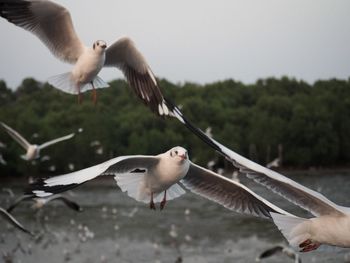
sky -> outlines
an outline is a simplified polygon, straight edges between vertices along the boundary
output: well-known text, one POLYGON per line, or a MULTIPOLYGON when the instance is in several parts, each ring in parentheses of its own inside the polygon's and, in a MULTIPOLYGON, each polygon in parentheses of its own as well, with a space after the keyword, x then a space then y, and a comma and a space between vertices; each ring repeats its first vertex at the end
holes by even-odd
MULTIPOLYGON (((125 1, 111 0, 88 1, 84 0, 55 0, 70 11, 77 34, 86 45, 91 46, 95 40, 101 39, 111 44, 122 36, 129 36, 146 58, 156 76, 160 78, 165 78, 175 83, 192 82, 203 84, 230 78, 246 83, 253 83, 260 78, 288 76, 312 83, 316 80, 333 78, 348 79, 350 75, 350 1, 344 0, 263 0, 220 0, 216 1, 182 0, 173 1, 161 0, 129 0, 125 1)), ((70 70, 72 66, 55 58, 36 36, 0 18, 1 45, 0 50, 0 79, 5 80, 8 86, 15 88, 27 77, 33 77, 40 81, 45 81, 50 77, 70 70)), ((107 82, 123 76, 117 69, 108 68, 101 71, 99 75, 107 82)))

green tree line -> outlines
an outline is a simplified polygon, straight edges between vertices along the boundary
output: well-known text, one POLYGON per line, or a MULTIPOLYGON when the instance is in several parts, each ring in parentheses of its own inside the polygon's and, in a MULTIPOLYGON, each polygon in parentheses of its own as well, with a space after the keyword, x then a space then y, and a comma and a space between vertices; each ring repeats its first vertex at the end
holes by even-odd
MULTIPOLYGON (((214 138, 237 152, 262 164, 277 156, 277 149, 279 144, 283 146, 283 165, 291 167, 304 167, 347 166, 350 160, 350 80, 339 80, 335 79, 318 81, 311 85, 305 82, 285 77, 279 79, 273 78, 262 79, 250 85, 232 80, 227 80, 204 85, 192 83, 175 84, 163 79, 159 83, 164 95, 177 103, 188 118, 203 130, 210 127, 214 138)), ((175 119, 161 119, 152 114, 133 93, 123 79, 110 82, 110 88, 98 90, 98 102, 95 106, 91 99, 91 93, 84 93, 82 105, 77 103, 77 97, 60 92, 47 84, 28 78, 14 91, 9 88, 4 81, 0 81, 0 120, 12 127, 33 143, 40 143, 76 131, 76 136, 72 139, 45 149, 40 156, 50 155, 50 160, 44 161, 37 160, 35 165, 22 160, 19 156, 25 151, 2 130, 0 132, 0 141, 6 144, 7 148, 0 148, 7 165, 0 165, 0 176, 9 175, 48 175, 69 172, 69 164, 75 171, 120 155, 139 154, 157 154, 163 152, 176 145, 181 145, 188 149, 192 160, 204 166, 208 160, 218 157, 214 151, 192 134, 175 119), (93 145, 96 141, 100 142, 100 146, 93 145), (83 129, 82 133, 77 132, 79 128, 83 129)))

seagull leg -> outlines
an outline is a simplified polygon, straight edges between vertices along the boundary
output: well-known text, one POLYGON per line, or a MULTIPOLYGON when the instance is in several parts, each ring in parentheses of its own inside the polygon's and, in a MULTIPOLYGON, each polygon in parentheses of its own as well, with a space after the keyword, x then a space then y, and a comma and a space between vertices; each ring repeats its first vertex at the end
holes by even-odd
POLYGON ((310 239, 308 239, 306 240, 299 245, 300 249, 301 248, 300 252, 309 252, 317 249, 321 244, 317 242, 314 242, 310 239))
POLYGON ((317 249, 320 245, 319 243, 312 243, 312 244, 307 246, 303 248, 300 252, 309 252, 317 249))
POLYGON ((150 208, 150 209, 155 210, 156 210, 156 209, 153 199, 153 192, 151 192, 150 208))
POLYGON ((163 199, 160 204, 160 210, 163 210, 164 206, 165 208, 166 200, 166 190, 164 191, 164 195, 163 199))
POLYGON ((92 91, 92 97, 94 105, 96 105, 97 101, 97 92, 94 85, 92 81, 91 80, 91 84, 93 88, 92 91))
POLYGON ((309 239, 308 239, 303 242, 299 244, 299 248, 303 248, 310 245, 311 243, 312 245, 312 241, 309 239))

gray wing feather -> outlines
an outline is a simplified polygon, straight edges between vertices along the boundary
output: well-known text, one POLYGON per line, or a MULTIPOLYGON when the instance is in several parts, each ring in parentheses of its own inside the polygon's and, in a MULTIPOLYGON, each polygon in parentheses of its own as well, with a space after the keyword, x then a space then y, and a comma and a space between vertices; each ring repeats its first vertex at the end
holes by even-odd
POLYGON ((201 167, 195 164, 191 163, 188 173, 182 180, 181 183, 187 188, 193 192, 198 194, 218 203, 231 210, 264 218, 271 219, 270 212, 273 212, 283 214, 290 214, 275 206, 257 195, 241 184, 240 184, 220 175, 201 167))
POLYGON ((0 207, 0 215, 6 220, 14 226, 16 227, 22 231, 29 234, 33 235, 30 231, 23 227, 24 226, 20 223, 10 214, 4 209, 0 207))
POLYGON ((7 212, 10 213, 23 201, 30 200, 32 199, 32 196, 24 195, 15 200, 15 202, 7 208, 7 212))
POLYGON ((120 39, 107 48, 106 54, 105 65, 107 67, 117 67, 123 72, 130 86, 140 99, 156 114, 160 115, 164 114, 163 96, 160 90, 155 77, 142 54, 137 49, 131 39, 125 37, 120 39))
POLYGON ((74 137, 75 134, 74 133, 58 138, 55 139, 44 143, 38 146, 40 150, 53 144, 66 140, 70 139, 70 138, 74 137))
POLYGON ((0 123, 7 133, 16 141, 26 150, 29 148, 30 144, 29 142, 16 131, 14 130, 10 127, 4 123, 2 122, 0 122, 0 123))
POLYGON ((36 0, 0 0, 0 15, 12 23, 36 35, 50 50, 55 56, 64 61, 71 63, 76 62, 81 53, 84 51, 84 46, 79 39, 74 29, 72 20, 69 11, 65 8, 57 4, 50 1, 36 0))
POLYGON ((278 173, 260 165, 240 155, 208 136, 201 130, 192 124, 183 114, 178 107, 166 99, 166 103, 169 107, 169 115, 174 116, 190 130, 211 147, 224 156, 235 166, 241 169, 241 173, 246 173, 249 177, 264 185, 288 200, 305 209, 317 216, 331 214, 341 214, 348 213, 350 209, 342 206, 337 205, 321 194, 306 187, 278 173))
POLYGON ((158 163, 158 158, 150 156, 137 155, 135 156, 120 156, 109 160, 103 163, 77 171, 70 173, 62 175, 56 176, 46 179, 40 179, 32 184, 30 186, 25 193, 29 195, 34 195, 38 197, 46 197, 54 195, 76 187, 99 176, 104 175, 115 175, 115 173, 120 173, 133 171, 135 169, 151 169, 154 164, 158 163))
POLYGON ((120 161, 110 166, 109 167, 102 175, 114 175, 117 173, 122 173, 136 171, 134 170, 141 169, 152 170, 158 163, 159 162, 159 158, 158 157, 150 156, 132 156, 128 158, 120 161))
POLYGON ((78 212, 84 211, 83 210, 79 204, 68 198, 64 196, 60 195, 55 195, 51 197, 50 196, 50 201, 57 200, 61 201, 68 207, 78 212))
POLYGON ((326 202, 323 201, 321 194, 318 193, 310 189, 305 190, 297 187, 299 185, 295 182, 291 183, 277 180, 271 178, 265 174, 261 173, 252 173, 248 172, 247 177, 254 180, 259 183, 270 189, 276 193, 287 199, 293 203, 312 212, 315 216, 341 214, 343 213, 338 209, 336 204, 330 204, 330 201, 326 202))
POLYGON ((268 188, 295 204, 309 211, 315 216, 326 215, 343 215, 345 210, 343 207, 339 206, 328 199, 323 195, 296 182, 274 171, 260 165, 236 153, 213 139, 208 137, 219 149, 219 152, 226 156, 228 160, 232 162, 233 165, 239 168, 241 172, 246 174, 248 178, 252 179, 268 188))

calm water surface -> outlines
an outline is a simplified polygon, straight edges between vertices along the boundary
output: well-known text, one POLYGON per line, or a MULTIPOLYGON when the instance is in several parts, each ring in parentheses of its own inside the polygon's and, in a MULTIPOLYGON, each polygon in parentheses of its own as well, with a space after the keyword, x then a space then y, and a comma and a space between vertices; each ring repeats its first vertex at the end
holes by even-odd
MULTIPOLYGON (((58 202, 52 202, 39 212, 32 209, 30 203, 24 203, 14 211, 14 215, 28 228, 38 234, 36 238, 32 238, 14 229, 2 220, 0 226, 0 254, 10 254, 13 261, 26 263, 37 262, 82 262, 86 263, 105 262, 182 262, 218 262, 254 262, 259 253, 277 244, 284 244, 284 239, 274 225, 268 221, 231 212, 214 203, 190 193, 168 203, 164 211, 150 211, 145 204, 138 203, 121 192, 112 178, 89 183, 66 194, 84 208, 84 212, 76 213, 58 202)), ((318 175, 306 175, 298 174, 290 175, 293 179, 321 192, 332 200, 342 205, 350 206, 350 174, 341 173, 318 175)), ((324 251, 301 254, 302 262, 346 262, 345 258, 350 258, 350 249, 325 249, 324 251)), ((258 185, 241 177, 243 183, 272 202, 291 212, 301 216, 307 215, 304 211, 292 205, 258 185)), ((7 206, 14 200, 4 191, 0 191, 0 201, 2 208, 7 206)), ((1 188, 11 187, 16 195, 20 195, 24 186, 13 183, 2 184, 1 188)), ((278 255, 262 262, 294 262, 283 255, 278 255)))

